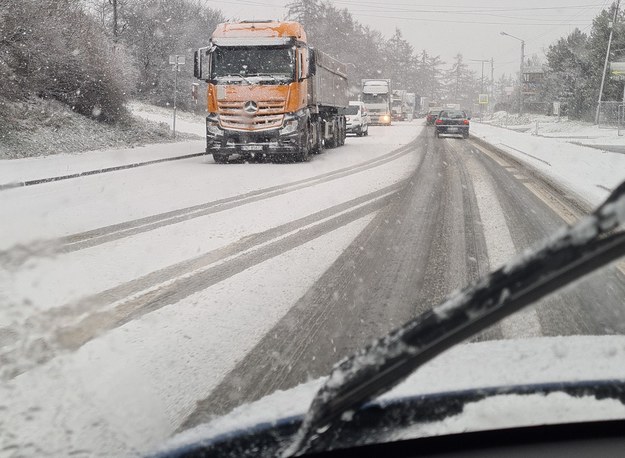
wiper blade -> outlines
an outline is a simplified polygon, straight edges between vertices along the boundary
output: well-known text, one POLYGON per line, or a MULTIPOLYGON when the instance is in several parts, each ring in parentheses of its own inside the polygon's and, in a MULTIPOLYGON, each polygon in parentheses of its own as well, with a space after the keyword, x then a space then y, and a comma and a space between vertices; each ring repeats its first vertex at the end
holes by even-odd
POLYGON ((365 403, 395 387, 416 369, 439 354, 547 295, 591 272, 625 255, 625 231, 616 232, 619 226, 625 225, 625 181, 614 190, 607 200, 590 215, 583 218, 575 225, 563 228, 531 252, 522 254, 509 263, 448 299, 440 305, 410 321, 369 346, 335 365, 328 379, 317 393, 292 444, 283 452, 283 456, 296 456, 306 452, 326 450, 331 442, 332 433, 344 418, 349 419, 354 411, 365 403))
POLYGON ((226 75, 221 75, 216 77, 216 79, 224 78, 228 78, 235 77, 240 79, 240 81, 244 81, 249 85, 253 84, 245 77, 239 74, 228 74, 226 75))
MULTIPOLYGON (((279 83, 283 83, 287 81, 281 80, 277 78, 274 74, 266 73, 254 73, 252 74, 247 74, 248 77, 265 77, 270 78, 275 82, 279 83)), ((282 77, 285 78, 287 77, 282 77)))

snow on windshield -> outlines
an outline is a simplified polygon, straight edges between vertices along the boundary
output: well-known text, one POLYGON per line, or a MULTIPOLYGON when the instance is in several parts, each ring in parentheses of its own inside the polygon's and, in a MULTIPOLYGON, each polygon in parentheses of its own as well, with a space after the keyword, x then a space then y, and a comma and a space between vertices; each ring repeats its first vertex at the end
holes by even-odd
MULTIPOLYGON (((616 3, 575 0, 508 2, 485 0, 446 3, 289 1, 241 2, 78 0, 71 2, 12 0, 0 3, 0 409, 0 449, 16 456, 135 455, 157 449, 173 436, 279 391, 279 405, 263 402, 263 419, 292 414, 339 361, 437 305, 494 270, 521 258, 591 212, 625 179, 625 111, 624 107, 625 13, 616 3), (290 389, 304 384, 306 394, 287 406, 290 389), (467 121, 435 123, 441 111, 467 121)), ((497 354, 515 356, 509 342, 525 341, 539 350, 548 337, 597 339, 625 334, 625 262, 621 260, 484 331, 476 340, 489 343, 497 354)), ((477 371, 452 372, 466 390, 486 383, 477 371)), ((457 302, 436 310, 444 316, 457 302)))

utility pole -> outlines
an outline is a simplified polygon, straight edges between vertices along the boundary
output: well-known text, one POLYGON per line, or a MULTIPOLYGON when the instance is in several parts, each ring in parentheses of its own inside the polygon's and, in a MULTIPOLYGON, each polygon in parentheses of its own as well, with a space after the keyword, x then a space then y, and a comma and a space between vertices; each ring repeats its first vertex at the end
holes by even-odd
POLYGON ((523 93, 524 73, 524 69, 525 47, 525 41, 521 40, 521 57, 520 74, 519 97, 519 116, 521 116, 523 112, 523 93))
POLYGON ((491 58, 491 78, 490 93, 489 106, 491 113, 495 113, 494 112, 495 107, 493 95, 494 97, 494 58, 491 58))
MULTIPOLYGON (((480 94, 484 94, 484 64, 487 63, 492 62, 492 58, 491 60, 477 59, 467 59, 467 60, 475 62, 480 62, 481 64, 481 75, 480 94)), ((483 117, 483 104, 480 100, 480 119, 484 118, 483 117)), ((491 75, 492 73, 492 65, 491 67, 491 75)))
POLYGON ((603 71, 598 100, 595 118, 595 124, 599 123, 600 110, 607 68, 608 66, 609 58, 613 36, 614 27, 616 23, 618 17, 618 13, 620 4, 620 0, 617 0, 616 6, 612 23, 610 25, 610 31, 603 71))

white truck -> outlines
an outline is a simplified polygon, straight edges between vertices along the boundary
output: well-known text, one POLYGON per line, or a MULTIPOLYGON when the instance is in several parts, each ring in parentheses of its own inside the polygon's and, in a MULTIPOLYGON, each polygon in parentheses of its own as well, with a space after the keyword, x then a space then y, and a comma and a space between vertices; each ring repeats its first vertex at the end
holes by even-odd
POLYGON ((369 113, 371 120, 371 125, 391 125, 391 79, 362 79, 362 99, 369 113))
POLYGON ((415 116, 416 106, 416 93, 407 93, 405 99, 404 112, 405 110, 405 119, 409 121, 413 120, 415 116))
POLYGON ((393 120, 402 121, 406 119, 405 106, 406 102, 406 98, 407 90, 395 89, 392 92, 391 115, 393 120))

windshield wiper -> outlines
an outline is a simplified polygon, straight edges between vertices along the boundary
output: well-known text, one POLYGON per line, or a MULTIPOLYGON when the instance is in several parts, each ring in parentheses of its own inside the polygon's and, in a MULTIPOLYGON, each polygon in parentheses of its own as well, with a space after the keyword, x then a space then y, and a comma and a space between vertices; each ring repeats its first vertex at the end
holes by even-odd
POLYGON ((614 190, 607 200, 590 215, 583 218, 575 225, 563 228, 531 252, 522 254, 506 265, 448 299, 440 305, 410 321, 369 346, 335 365, 329 377, 317 393, 292 444, 282 452, 284 457, 328 449, 332 441, 332 434, 344 419, 348 421, 352 413, 366 402, 388 391, 401 382, 417 368, 451 347, 473 336, 526 306, 589 273, 625 255, 625 232, 616 230, 625 223, 625 181, 614 190))
POLYGON ((216 79, 223 78, 227 78, 236 77, 240 79, 240 81, 244 81, 249 85, 253 84, 245 77, 239 74, 228 74, 226 75, 221 75, 216 77, 216 79))
POLYGON ((287 81, 278 79, 274 74, 266 73, 255 73, 251 74, 247 74, 248 77, 266 77, 270 78, 275 82, 281 84, 285 83, 287 81))

